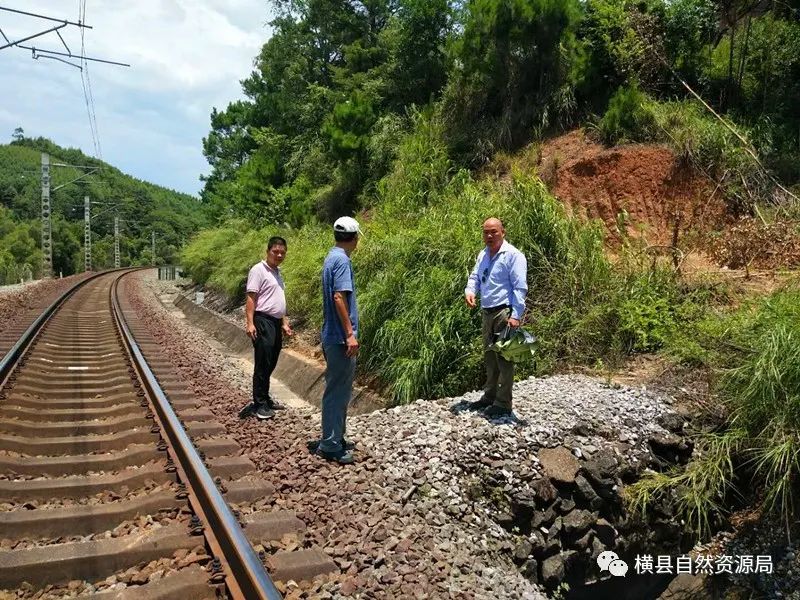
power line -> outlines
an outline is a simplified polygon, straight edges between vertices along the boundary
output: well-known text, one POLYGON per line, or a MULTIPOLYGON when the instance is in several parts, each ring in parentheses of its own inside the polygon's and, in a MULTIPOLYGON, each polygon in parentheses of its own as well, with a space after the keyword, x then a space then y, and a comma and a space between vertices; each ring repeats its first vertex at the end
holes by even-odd
MULTIPOLYGON (((81 78, 82 86, 93 145, 95 151, 95 155, 102 160, 102 156, 94 109, 94 104, 89 79, 88 64, 85 60, 81 62, 81 78)), ((86 0, 79 0, 79 22, 85 22, 86 0)), ((84 30, 81 28, 81 55, 85 57, 85 41, 84 30)))

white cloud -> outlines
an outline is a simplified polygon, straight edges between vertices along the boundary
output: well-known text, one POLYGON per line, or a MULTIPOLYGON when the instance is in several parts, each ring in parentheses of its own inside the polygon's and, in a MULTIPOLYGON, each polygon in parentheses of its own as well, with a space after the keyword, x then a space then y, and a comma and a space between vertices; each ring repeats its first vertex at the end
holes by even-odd
MULTIPOLYGON (((199 191, 198 175, 208 169, 202 154, 201 138, 209 132, 208 116, 213 105, 222 108, 242 95, 239 81, 250 74, 254 58, 269 36, 269 29, 265 24, 270 18, 265 0, 140 0, 133 2, 87 0, 86 22, 94 28, 84 32, 86 55, 132 64, 131 68, 91 63, 89 69, 103 158, 132 175, 192 193, 199 191)), ((4 98, 0 119, 0 135, 5 139, 18 124, 24 127, 27 135, 42 135, 64 145, 78 146, 91 155, 93 150, 79 70, 51 60, 31 61, 29 52, 11 48, 0 51, 0 97, 4 98)), ((5 0, 3 6, 78 21, 78 1, 66 3, 53 0, 5 0)), ((0 27, 10 39, 17 39, 52 26, 49 22, 0 12, 0 27)), ((72 53, 81 50, 80 34, 76 26, 64 30, 63 36, 72 53)), ((65 50, 54 33, 28 43, 41 48, 65 50)))

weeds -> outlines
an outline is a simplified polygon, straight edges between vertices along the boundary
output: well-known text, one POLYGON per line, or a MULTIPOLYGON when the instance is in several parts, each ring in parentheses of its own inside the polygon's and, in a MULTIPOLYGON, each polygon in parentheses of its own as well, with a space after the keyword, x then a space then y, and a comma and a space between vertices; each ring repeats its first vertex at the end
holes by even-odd
POLYGON ((600 139, 608 146, 631 141, 643 141, 652 134, 654 122, 653 113, 649 105, 653 101, 634 84, 620 87, 610 100, 607 110, 595 127, 600 139))
POLYGON ((780 513, 787 522, 794 513, 795 484, 800 473, 800 315, 800 289, 790 288, 777 292, 760 302, 747 304, 731 315, 714 316, 699 324, 693 333, 704 352, 693 355, 721 372, 716 388, 728 412, 727 427, 723 432, 706 435, 698 446, 700 450, 684 471, 648 476, 629 489, 630 506, 643 511, 656 499, 673 492, 676 496, 678 510, 698 534, 708 533, 711 521, 722 515, 732 496, 764 500, 767 509, 780 513))
MULTIPOLYGON (((478 387, 483 376, 479 315, 467 308, 462 298, 465 282, 481 247, 480 224, 491 214, 504 220, 509 240, 527 255, 529 268, 528 325, 543 342, 536 363, 520 367, 519 377, 550 371, 563 360, 592 365, 599 357, 613 364, 623 354, 657 349, 691 311, 680 309, 684 302, 697 301, 691 294, 681 300, 674 278, 669 270, 653 269, 630 253, 614 266, 605 258, 601 226, 573 220, 535 175, 513 171, 505 181, 475 181, 467 175, 458 175, 437 193, 436 203, 406 211, 409 195, 383 201, 364 224, 366 235, 352 257, 358 286, 362 352, 359 367, 363 373, 376 377, 396 404, 417 399, 456 395, 478 387)), ((265 239, 277 232, 271 229, 242 231, 236 225, 200 235, 186 250, 184 263, 195 279, 233 295, 241 294, 248 267, 261 257, 265 239)), ((289 246, 283 268, 290 316, 318 330, 321 325, 320 271, 324 257, 333 240, 326 226, 312 225, 285 233, 289 246)))
MULTIPOLYGON (((625 248, 621 259, 612 265, 605 255, 603 225, 571 218, 531 168, 513 168, 500 179, 475 179, 466 171, 454 171, 442 140, 442 127, 433 111, 412 115, 414 129, 400 142, 394 170, 378 184, 378 200, 363 223, 366 234, 352 257, 356 274, 361 328, 359 369, 381 384, 394 403, 407 403, 416 399, 457 395, 478 387, 483 376, 479 315, 465 305, 462 291, 481 245, 480 224, 491 215, 503 219, 509 240, 527 256, 529 290, 526 323, 542 342, 536 362, 518 368, 519 377, 548 372, 563 361, 593 365, 599 358, 612 365, 626 353, 657 350, 687 318, 697 318, 691 304, 705 300, 680 290, 670 269, 656 268, 625 248)), ((265 239, 279 231, 243 229, 239 223, 197 237, 184 253, 184 264, 197 281, 238 295, 250 264, 259 259, 265 239)), ((313 224, 284 233, 290 246, 283 267, 290 316, 316 329, 321 326, 320 274, 323 258, 333 242, 329 227, 313 224)), ((530 150, 530 165, 540 151, 530 150)))

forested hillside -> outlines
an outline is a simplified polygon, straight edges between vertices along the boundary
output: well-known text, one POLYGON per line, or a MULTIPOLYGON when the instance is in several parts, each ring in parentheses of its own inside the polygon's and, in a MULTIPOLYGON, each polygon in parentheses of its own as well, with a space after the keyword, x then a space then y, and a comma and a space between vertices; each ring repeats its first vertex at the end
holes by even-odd
MULTIPOLYGON (((710 0, 587 0, 468 0, 379 0, 330 2, 323 0, 272 0, 274 33, 256 58, 254 72, 241 83, 246 98, 211 114, 212 129, 205 142, 205 153, 213 169, 201 196, 220 220, 236 215, 263 222, 302 224, 314 217, 325 219, 375 204, 388 190, 378 182, 391 171, 405 135, 434 135, 441 144, 435 157, 450 158, 454 168, 481 166, 499 150, 514 148, 571 126, 592 124, 607 144, 625 140, 663 140, 678 147, 712 175, 731 166, 725 162, 741 145, 753 145, 776 178, 789 186, 800 180, 800 4, 795 0, 781 3, 710 0), (715 119, 704 106, 681 106, 680 101, 698 102, 689 88, 731 121, 744 136, 745 144, 721 127, 709 134, 721 139, 680 138, 674 135, 675 121, 715 119), (643 105, 649 101, 670 103, 656 120, 643 105)), ((749 203, 765 188, 744 190, 740 177, 730 178, 733 195, 748 195, 749 203)))
POLYGON ((44 138, 27 139, 22 132, 17 131, 11 144, 0 146, 0 283, 11 283, 28 276, 39 277, 41 268, 40 234, 41 178, 41 152, 48 152, 52 163, 100 167, 98 171, 74 183, 69 183, 86 171, 68 167, 51 167, 51 189, 67 184, 51 193, 54 273, 68 275, 83 270, 83 208, 85 195, 92 199, 93 270, 114 267, 114 215, 120 217, 120 249, 122 265, 149 264, 151 257, 151 232, 156 231, 156 253, 159 264, 173 262, 180 247, 205 222, 198 199, 126 175, 114 167, 74 149, 65 149, 44 138))
MULTIPOLYGON (((545 372, 561 361, 591 364, 664 347, 671 335, 705 312, 713 295, 706 290, 688 293, 675 267, 687 252, 700 249, 722 266, 749 266, 758 252, 785 258, 784 267, 798 261, 797 204, 790 189, 800 177, 800 3, 771 4, 693 0, 630 2, 626 0, 374 0, 368 1, 274 0, 274 32, 255 59, 255 70, 242 83, 245 99, 213 112, 204 150, 213 169, 200 196, 220 228, 204 232, 186 249, 182 261, 196 281, 240 297, 248 267, 263 252, 263 239, 279 231, 291 240, 285 268, 292 315, 313 327, 320 326, 319 269, 330 239, 326 224, 339 215, 359 213, 369 235, 353 259, 363 283, 363 369, 377 377, 397 401, 460 392, 479 383, 477 326, 461 300, 464 280, 480 244, 479 223, 492 213, 507 221, 510 240, 529 256, 530 316, 543 340, 538 369, 545 372), (604 251, 608 229, 569 218, 553 194, 559 164, 571 156, 541 158, 548 139, 576 126, 607 147, 628 142, 657 143, 671 154, 664 186, 686 179, 693 206, 721 205, 720 224, 757 214, 762 218, 739 229, 690 231, 680 206, 669 211, 672 269, 661 270, 627 235, 625 207, 605 217, 622 235, 623 260, 611 263, 604 251), (775 225, 766 221, 776 214, 788 222, 775 225)), ((631 196, 636 196, 637 178, 630 177, 631 196)), ((585 168, 603 170, 601 162, 585 168)))
POLYGON ((283 267, 291 319, 310 340, 321 323, 320 268, 331 242, 330 221, 341 214, 357 214, 366 232, 352 259, 359 287, 359 371, 396 403, 454 395, 478 388, 483 378, 479 318, 463 304, 463 286, 481 244, 480 223, 490 215, 502 218, 510 241, 528 256, 528 299, 524 322, 540 338, 536 361, 519 366, 518 378, 579 366, 607 374, 636 354, 656 354, 671 367, 698 373, 725 423, 709 423, 709 436, 697 439, 698 457, 687 469, 645 480, 633 497, 637 508, 665 498, 694 532, 702 532, 738 498, 768 498, 768 507, 793 512, 798 469, 798 335, 796 269, 800 263, 800 1, 681 0, 273 0, 273 33, 255 60, 255 69, 242 83, 245 99, 213 112, 204 150, 212 169, 200 197, 218 226, 201 232, 184 251, 181 261, 195 281, 240 300, 248 267, 263 255, 265 239, 279 232, 290 244, 283 267), (645 203, 665 220, 657 236, 632 236, 628 210, 620 201, 645 203), (771 269, 754 298, 745 284, 754 268, 771 269), (684 259, 692 254, 704 268, 698 277, 686 276, 684 259), (744 464, 753 477, 735 478, 744 464), (709 206, 714 218, 694 218, 709 206))

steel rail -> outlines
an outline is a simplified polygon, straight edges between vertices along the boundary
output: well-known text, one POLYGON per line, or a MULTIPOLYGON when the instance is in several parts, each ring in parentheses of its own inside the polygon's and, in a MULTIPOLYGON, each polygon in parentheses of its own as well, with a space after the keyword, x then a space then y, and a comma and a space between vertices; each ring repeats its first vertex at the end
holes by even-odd
POLYGON ((62 304, 83 285, 100 276, 108 273, 108 271, 96 273, 78 282, 67 290, 43 311, 26 330, 14 345, 0 360, 0 389, 4 386, 7 378, 13 370, 17 362, 27 349, 30 344, 42 329, 44 325, 62 304))
POLYGON ((163 433, 167 438, 176 456, 178 465, 186 477, 187 487, 191 488, 197 499, 206 522, 206 531, 210 531, 222 551, 224 559, 236 584, 246 600, 282 600, 281 596, 265 569, 260 559, 245 536, 238 521, 220 492, 149 366, 131 332, 119 303, 117 295, 117 286, 122 277, 118 277, 113 283, 110 292, 113 313, 122 334, 122 339, 130 354, 143 386, 151 399, 163 433))

